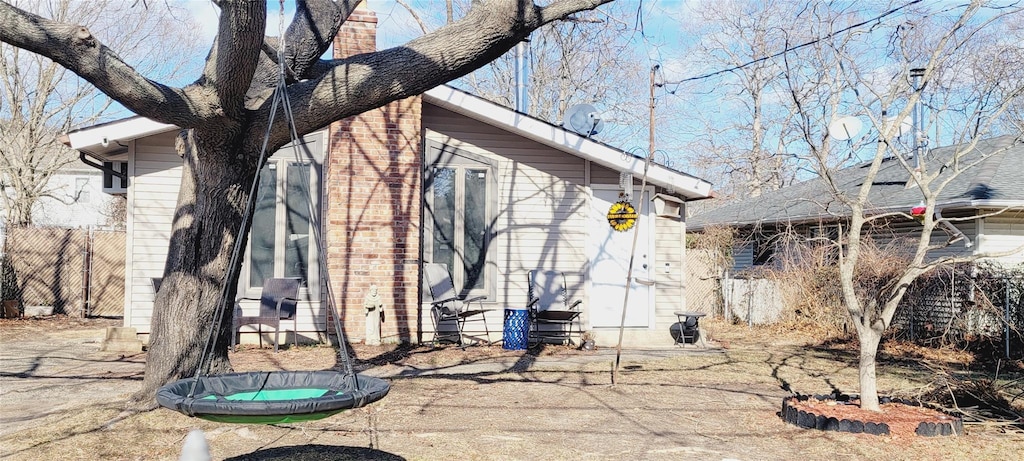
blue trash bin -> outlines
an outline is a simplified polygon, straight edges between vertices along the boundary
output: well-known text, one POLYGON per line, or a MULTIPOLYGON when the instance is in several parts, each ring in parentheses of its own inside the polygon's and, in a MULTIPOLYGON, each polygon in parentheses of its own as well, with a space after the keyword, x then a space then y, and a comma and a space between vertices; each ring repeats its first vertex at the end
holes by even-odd
POLYGON ((503 343, 503 349, 508 350, 526 350, 528 346, 529 314, 527 309, 506 308, 504 316, 503 343))

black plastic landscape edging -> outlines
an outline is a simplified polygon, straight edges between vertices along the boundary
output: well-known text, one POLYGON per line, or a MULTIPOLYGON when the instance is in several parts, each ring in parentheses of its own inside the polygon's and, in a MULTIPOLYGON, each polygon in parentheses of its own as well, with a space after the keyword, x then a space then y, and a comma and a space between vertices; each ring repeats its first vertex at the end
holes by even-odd
MULTIPOLYGON (((811 398, 821 401, 833 400, 838 404, 851 405, 850 401, 856 398, 855 396, 841 395, 797 395, 784 398, 780 415, 784 421, 802 428, 853 433, 864 433, 876 435, 891 435, 890 429, 887 424, 835 418, 800 410, 789 404, 793 401, 806 401, 811 398)), ((962 418, 958 415, 942 412, 953 418, 948 422, 933 423, 929 422, 921 422, 915 431, 916 435, 931 437, 957 435, 963 434, 963 425, 962 418)), ((918 403, 897 399, 882 397, 879 403, 899 403, 912 406, 922 406, 918 403)))

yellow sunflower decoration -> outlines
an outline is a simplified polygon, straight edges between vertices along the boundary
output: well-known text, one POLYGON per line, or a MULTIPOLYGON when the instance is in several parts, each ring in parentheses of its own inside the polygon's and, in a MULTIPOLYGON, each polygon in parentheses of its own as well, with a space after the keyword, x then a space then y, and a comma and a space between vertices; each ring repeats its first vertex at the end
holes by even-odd
POLYGON ((611 226, 615 231, 624 232, 630 229, 635 225, 638 215, 634 207, 627 201, 620 201, 612 204, 606 216, 611 226))

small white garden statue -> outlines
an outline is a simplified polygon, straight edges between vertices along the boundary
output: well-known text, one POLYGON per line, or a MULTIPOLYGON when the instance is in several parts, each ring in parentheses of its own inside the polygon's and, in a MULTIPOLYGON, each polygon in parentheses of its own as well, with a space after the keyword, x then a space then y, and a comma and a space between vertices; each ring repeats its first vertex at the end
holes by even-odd
POLYGON ((364 299, 364 305, 366 317, 365 323, 366 325, 366 333, 364 341, 366 345, 380 345, 381 341, 381 326, 384 321, 384 310, 382 299, 378 292, 378 287, 371 284, 369 292, 364 299))

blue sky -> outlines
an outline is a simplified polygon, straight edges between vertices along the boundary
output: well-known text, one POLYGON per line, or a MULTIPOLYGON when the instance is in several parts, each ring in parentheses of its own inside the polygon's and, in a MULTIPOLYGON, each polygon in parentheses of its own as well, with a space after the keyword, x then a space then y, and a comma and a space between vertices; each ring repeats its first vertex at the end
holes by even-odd
MULTIPOLYGON (((680 0, 618 0, 617 4, 625 4, 627 8, 639 10, 644 33, 637 32, 629 39, 639 46, 653 63, 662 62, 668 80, 684 78, 683 69, 673 57, 681 54, 676 51, 683 41, 680 24, 697 0, 684 1, 680 0)), ((409 12, 393 0, 368 0, 368 7, 378 15, 378 43, 381 48, 396 46, 420 35, 420 28, 409 12)), ((211 43, 217 27, 217 9, 207 0, 183 0, 201 26, 205 43, 211 43)), ((445 13, 443 0, 411 0, 407 2, 419 11, 420 16, 432 26, 437 26, 439 22, 430 23, 431 16, 438 19, 445 13)), ((277 36, 281 15, 278 1, 269 1, 268 6, 267 34, 277 36)), ((295 0, 285 0, 284 5, 284 22, 286 26, 294 14, 295 0)))
MULTIPOLYGON (((713 0, 618 0, 614 5, 632 12, 628 18, 631 34, 622 38, 635 47, 639 56, 648 61, 640 68, 649 68, 656 63, 662 66, 661 80, 671 82, 688 78, 719 69, 708 69, 707 65, 690 61, 684 48, 702 38, 693 32, 695 10, 713 5, 713 0)), ((723 101, 719 91, 708 92, 727 76, 672 87, 660 88, 656 91, 658 114, 679 113, 681 102, 688 99, 691 109, 694 104, 703 104, 701 112, 713 119, 723 119, 723 125, 728 125, 730 109, 723 101), (678 95, 669 95, 666 89, 678 89, 678 95)), ((368 0, 369 8, 378 15, 378 46, 382 48, 399 45, 421 34, 420 27, 409 12, 394 0, 368 0)), ((216 9, 209 0, 179 0, 186 4, 203 26, 205 46, 209 46, 216 28, 216 9)), ((430 28, 436 28, 443 22, 444 0, 407 0, 419 13, 430 28)), ((277 35, 281 21, 277 1, 271 0, 268 4, 268 35, 277 35)), ((638 127, 643 129, 643 139, 629 139, 613 143, 625 149, 635 145, 646 148, 646 127, 638 127)), ((942 0, 930 0, 924 4, 934 9, 959 8, 961 4, 942 0)), ((678 141, 692 136, 691 131, 701 127, 687 127, 683 124, 672 127, 678 141)), ((284 23, 288 24, 294 12, 295 0, 286 0, 284 6, 284 23)), ((647 76, 644 72, 633 84, 647 88, 647 76)), ((853 3, 851 8, 872 10, 870 6, 853 3)), ((893 78, 891 74, 883 71, 882 81, 893 78)))

